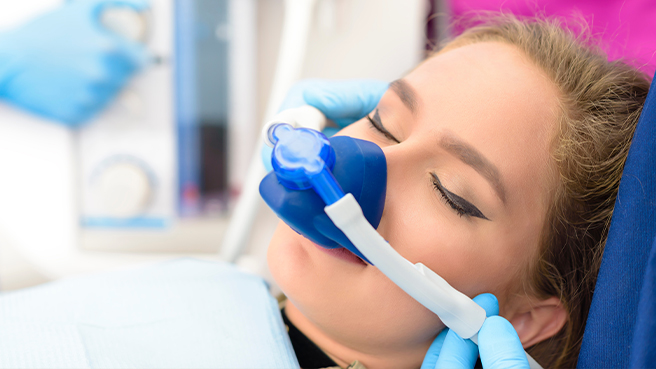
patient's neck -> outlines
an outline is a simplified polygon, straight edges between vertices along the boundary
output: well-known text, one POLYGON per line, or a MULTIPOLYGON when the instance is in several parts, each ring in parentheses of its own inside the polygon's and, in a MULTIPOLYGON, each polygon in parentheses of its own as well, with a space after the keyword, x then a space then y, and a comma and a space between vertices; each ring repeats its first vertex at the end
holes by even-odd
POLYGON ((395 352, 385 352, 385 350, 365 352, 362 348, 354 347, 350 347, 340 342, 338 337, 331 337, 320 329, 311 321, 301 313, 298 309, 292 302, 288 300, 285 307, 285 312, 289 320, 307 337, 326 353, 330 358, 342 368, 346 367, 356 360, 360 361, 368 369, 381 369, 392 368, 396 369, 405 368, 419 368, 428 347, 419 347, 413 351, 395 352))

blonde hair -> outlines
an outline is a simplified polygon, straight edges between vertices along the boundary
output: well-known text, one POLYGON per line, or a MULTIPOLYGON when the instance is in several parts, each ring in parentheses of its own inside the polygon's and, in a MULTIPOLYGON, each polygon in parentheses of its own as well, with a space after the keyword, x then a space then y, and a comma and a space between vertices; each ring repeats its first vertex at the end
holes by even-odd
POLYGON ((559 297, 568 315, 568 322, 554 337, 530 347, 529 352, 545 367, 575 367, 617 193, 622 172, 633 134, 649 89, 649 77, 620 61, 609 62, 604 53, 591 43, 585 27, 577 33, 557 19, 520 19, 510 15, 488 15, 483 23, 469 29, 445 45, 446 50, 473 43, 491 41, 508 43, 523 51, 552 81, 559 90, 561 110, 558 133, 552 144, 552 157, 558 169, 559 183, 554 195, 541 236, 538 259, 527 270, 529 292, 542 299, 551 296, 559 297))

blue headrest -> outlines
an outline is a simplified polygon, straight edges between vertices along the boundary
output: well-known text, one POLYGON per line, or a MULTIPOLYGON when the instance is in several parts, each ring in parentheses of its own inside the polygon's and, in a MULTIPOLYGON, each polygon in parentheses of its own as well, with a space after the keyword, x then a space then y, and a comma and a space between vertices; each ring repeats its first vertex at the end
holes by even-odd
POLYGON ((627 157, 600 270, 588 318, 578 362, 578 368, 643 368, 656 366, 656 352, 649 347, 656 341, 656 169, 656 78, 654 78, 627 157))

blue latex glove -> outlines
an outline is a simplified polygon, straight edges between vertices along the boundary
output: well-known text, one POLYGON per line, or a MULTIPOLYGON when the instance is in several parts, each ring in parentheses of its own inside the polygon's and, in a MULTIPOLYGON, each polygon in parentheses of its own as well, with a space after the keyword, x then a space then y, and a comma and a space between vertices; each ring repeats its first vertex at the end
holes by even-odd
POLYGON ((464 340, 454 332, 446 329, 439 334, 429 349, 420 369, 470 369, 474 367, 479 354, 484 368, 497 368, 528 369, 529 365, 525 352, 514 328, 506 319, 498 316, 498 303, 496 297, 490 294, 482 294, 473 299, 485 309, 488 317, 484 323, 478 335, 479 346, 468 340, 464 340))
MULTIPOLYGON (((309 79, 298 82, 292 86, 279 110, 280 111, 305 105, 310 105, 317 108, 329 119, 333 121, 340 127, 344 127, 364 117, 374 109, 388 88, 389 83, 383 81, 367 79, 339 80, 309 79)), ((271 171, 271 148, 265 145, 262 150, 262 159, 267 170, 271 171)), ((337 132, 338 128, 328 128, 323 131, 328 137, 337 132)))
POLYGON ((364 79, 342 80, 307 79, 296 83, 289 91, 279 111, 310 104, 320 110, 327 118, 333 120, 339 127, 344 127, 362 118, 374 109, 388 88, 389 83, 377 80, 364 79))
POLYGON ((129 7, 142 12, 149 4, 143 0, 75 0, 66 3, 56 10, 37 18, 18 28, 0 35, 0 98, 31 112, 73 126, 78 125, 92 117, 110 102, 134 73, 147 63, 147 55, 142 45, 124 38, 105 28, 100 24, 99 17, 104 7, 129 7))

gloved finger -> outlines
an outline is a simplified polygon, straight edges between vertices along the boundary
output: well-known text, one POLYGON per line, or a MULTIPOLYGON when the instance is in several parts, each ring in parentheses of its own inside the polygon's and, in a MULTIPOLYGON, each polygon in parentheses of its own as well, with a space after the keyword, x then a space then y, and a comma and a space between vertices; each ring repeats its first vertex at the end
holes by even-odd
MULTIPOLYGON (((473 368, 476 362, 478 355, 478 348, 470 339, 464 340, 452 330, 446 337, 436 364, 435 368, 473 368)), ((487 316, 495 315, 499 312, 498 302, 496 298, 493 294, 485 293, 475 297, 473 301, 485 309, 487 316)))
MULTIPOLYGON (((421 369, 447 368, 451 365, 455 365, 455 367, 462 367, 473 368, 478 354, 475 344, 468 340, 462 340, 455 332, 450 336, 447 335, 448 329, 444 329, 438 336, 429 349, 422 365, 421 369), (450 341, 446 346, 444 350, 445 357, 438 363, 439 356, 446 340, 450 341)), ((485 309, 487 317, 498 314, 499 309, 497 299, 493 294, 485 293, 475 297, 473 301, 485 309)))
MULTIPOLYGON (((478 348, 471 340, 464 340, 454 332, 447 333, 448 329, 445 329, 438 338, 434 341, 425 358, 421 369, 446 368, 473 368, 478 356, 478 348)), ((498 301, 493 294, 485 293, 477 296, 472 300, 485 309, 487 316, 495 315, 499 312, 498 301)))
POLYGON ((498 316, 494 316, 486 319, 479 333, 479 349, 482 363, 484 368, 500 368, 523 369, 528 369, 529 365, 527 357, 517 334, 513 326, 504 318, 498 316))
POLYGON ((425 357, 423 361, 420 369, 432 369, 436 368, 436 364, 443 345, 445 339, 449 330, 448 328, 442 330, 434 340, 429 348, 425 357))
POLYGON ((356 121, 362 118, 374 109, 384 94, 390 84, 377 80, 364 80, 329 81, 312 85, 305 89, 303 93, 303 98, 305 102, 317 108, 325 114, 327 118, 332 120, 339 125, 343 127, 356 121))
POLYGON ((486 311, 486 317, 494 316, 499 314, 499 307, 497 298, 493 294, 489 293, 486 293, 476 296, 473 300, 486 311))
POLYGON ((473 369, 478 356, 478 349, 475 343, 468 339, 466 340, 460 337, 456 332, 449 330, 443 344, 437 361, 435 365, 435 369, 473 369))

